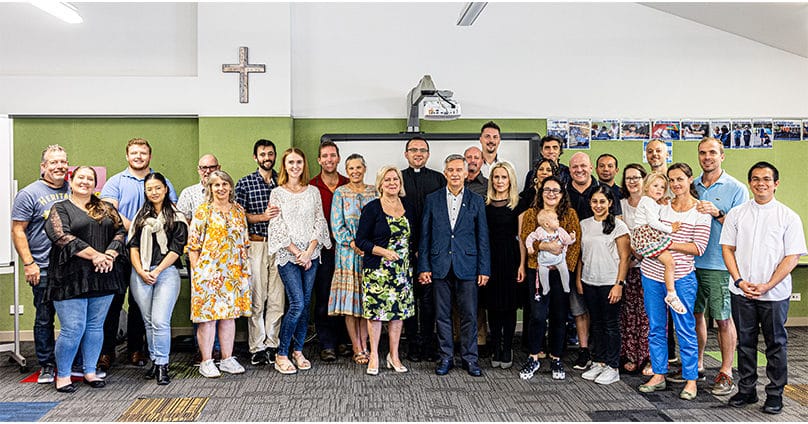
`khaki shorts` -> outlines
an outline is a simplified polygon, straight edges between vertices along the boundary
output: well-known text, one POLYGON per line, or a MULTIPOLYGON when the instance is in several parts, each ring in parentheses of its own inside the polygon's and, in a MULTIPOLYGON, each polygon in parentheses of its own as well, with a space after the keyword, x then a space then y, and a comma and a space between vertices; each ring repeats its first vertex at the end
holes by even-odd
POLYGON ((731 316, 731 299, 729 287, 730 281, 730 276, 728 271, 718 270, 696 269, 696 276, 698 283, 698 289, 694 309, 694 313, 699 314, 704 314, 716 320, 728 320, 731 316))

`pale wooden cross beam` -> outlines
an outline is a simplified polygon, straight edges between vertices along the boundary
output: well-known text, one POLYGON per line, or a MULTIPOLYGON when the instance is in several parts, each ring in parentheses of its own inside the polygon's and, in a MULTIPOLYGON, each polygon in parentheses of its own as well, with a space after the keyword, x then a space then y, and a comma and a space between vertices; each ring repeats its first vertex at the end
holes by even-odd
POLYGON ((266 71, 265 64, 248 64, 248 47, 243 47, 239 47, 239 63, 235 64, 222 64, 222 72, 227 73, 239 73, 240 103, 249 103, 249 73, 265 73, 266 71))

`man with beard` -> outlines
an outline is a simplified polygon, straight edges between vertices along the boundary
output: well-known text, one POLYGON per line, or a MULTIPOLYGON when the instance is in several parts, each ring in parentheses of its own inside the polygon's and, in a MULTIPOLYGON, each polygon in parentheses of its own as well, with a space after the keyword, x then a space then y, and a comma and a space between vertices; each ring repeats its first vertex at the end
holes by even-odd
MULTIPOLYGON (((118 211, 128 232, 132 220, 145 202, 144 187, 144 180, 147 175, 153 172, 150 166, 152 150, 148 141, 142 138, 133 138, 126 144, 126 157, 128 165, 125 170, 113 176, 104 184, 100 198, 111 203, 118 211)), ((143 366, 147 363, 145 329, 141 312, 136 302, 130 300, 127 317, 127 348, 129 361, 132 365, 143 366)), ((99 359, 99 368, 106 372, 115 356, 115 344, 124 294, 116 294, 109 309, 104 326, 104 341, 99 359)), ((169 198, 173 204, 177 202, 177 195, 173 186, 167 178, 169 193, 169 198)))
POLYGON ((54 318, 55 311, 53 303, 45 300, 47 290, 49 257, 51 243, 44 231, 44 226, 52 205, 58 201, 67 199, 68 185, 64 183, 68 167, 67 154, 60 145, 47 146, 42 154, 40 166, 40 179, 20 190, 15 198, 12 211, 12 239, 23 267, 26 282, 32 287, 35 316, 33 332, 36 356, 41 369, 36 383, 45 384, 54 382, 55 355, 54 318))
POLYGON ((558 161, 563 152, 563 141, 560 137, 553 135, 544 136, 540 141, 540 153, 541 157, 532 165, 530 170, 526 176, 522 192, 520 196, 528 198, 528 201, 532 201, 535 194, 535 184, 533 180, 535 177, 535 170, 536 166, 541 159, 547 159, 552 161, 556 166, 558 170, 557 175, 563 184, 567 184, 570 180, 570 172, 569 167, 558 161))
POLYGON ((658 139, 653 139, 646 144, 645 155, 646 153, 646 160, 651 168, 651 172, 658 172, 666 175, 667 167, 667 161, 668 153, 666 144, 662 141, 658 139))
POLYGON ((279 341, 279 333, 284 310, 285 292, 275 262, 275 255, 269 255, 267 248, 267 237, 268 221, 279 214, 279 208, 269 206, 270 191, 277 186, 277 175, 273 168, 276 158, 276 148, 272 140, 260 139, 253 144, 253 158, 259 167, 256 171, 239 179, 235 187, 236 201, 245 209, 248 225, 250 244, 249 254, 251 274, 252 302, 252 314, 248 321, 249 345, 252 365, 264 365, 274 363, 279 341))
POLYGON ((483 175, 485 176, 490 174, 490 168, 496 163, 506 161, 498 155, 498 151, 501 141, 500 135, 501 136, 500 128, 494 121, 489 121, 482 126, 481 133, 479 138, 481 146, 482 156, 482 164, 479 168, 483 175))
POLYGON ((596 161, 596 173, 598 177, 598 182, 603 185, 609 186, 612 191, 613 197, 616 201, 622 197, 621 191, 621 187, 615 183, 615 177, 619 172, 618 162, 616 157, 608 153, 604 153, 599 156, 596 161))
POLYGON ((481 171, 481 167, 483 162, 482 157, 482 151, 475 146, 469 146, 464 152, 464 156, 467 162, 468 174, 465 184, 466 188, 479 195, 484 199, 487 197, 488 179, 481 171))
MULTIPOLYGON (((317 269, 314 285, 314 322, 320 345, 320 358, 326 362, 335 362, 337 353, 335 349, 339 343, 340 354, 345 355, 351 352, 343 342, 347 337, 342 318, 328 315, 328 306, 332 280, 335 268, 335 242, 332 234, 332 248, 328 249, 323 248, 320 253, 320 265, 317 269)), ((331 209, 334 192, 337 188, 348 183, 349 179, 337 172, 337 167, 340 161, 339 147, 333 141, 325 141, 320 144, 317 161, 321 168, 321 172, 310 180, 310 184, 318 188, 321 196, 323 212, 329 228, 331 227, 331 209)))

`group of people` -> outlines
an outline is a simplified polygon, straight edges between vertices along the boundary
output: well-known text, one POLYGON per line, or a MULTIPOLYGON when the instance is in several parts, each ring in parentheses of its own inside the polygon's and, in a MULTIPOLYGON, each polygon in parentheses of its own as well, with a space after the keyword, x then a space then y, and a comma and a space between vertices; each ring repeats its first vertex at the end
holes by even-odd
POLYGON ((481 128, 480 144, 444 158, 443 173, 427 168, 429 141, 416 135, 405 144, 406 170, 386 165, 375 174, 375 184, 365 184, 367 166, 361 154, 353 153, 345 160, 346 177, 337 172, 341 152, 336 144, 323 141, 317 152, 321 172, 311 178, 304 151, 292 147, 283 152, 276 173, 276 147, 270 140, 259 139, 252 148, 257 170, 234 182, 210 153, 198 162, 200 181, 176 196, 169 180, 149 167, 151 148, 145 139, 133 139, 126 145, 127 169, 108 180, 98 198, 93 167, 74 168, 67 190, 67 153, 59 146, 49 146, 42 154, 41 179, 20 191, 13 207, 13 239, 34 292, 36 353, 41 367, 39 383, 54 383, 59 392, 76 391, 69 374, 75 361, 86 383, 99 388, 114 356, 115 333, 126 288, 130 290, 128 346, 132 363, 143 366, 146 351, 152 364, 145 376, 169 384, 170 319, 180 288, 181 256, 187 251, 191 284, 191 319, 197 328, 201 374, 209 378, 246 371, 233 355, 236 318, 248 316, 250 363, 256 366, 271 364, 283 375, 313 367, 302 352, 312 308, 322 362, 331 362, 345 354, 376 376, 382 364, 379 348, 383 322, 388 322, 389 349, 383 364, 397 372, 407 372, 400 346, 402 332, 407 336, 407 359, 436 361, 436 375, 446 375, 454 366, 455 343, 460 347, 461 367, 473 376, 482 376, 481 356, 494 368, 511 368, 518 308, 523 308, 523 341, 530 351, 519 377, 530 380, 547 357, 553 379, 567 378, 563 360, 569 318, 573 316, 579 344, 573 367, 587 380, 606 385, 620 380, 620 369, 650 376, 638 390, 647 393, 666 389, 668 382, 685 382, 680 398, 695 399, 697 380, 702 379, 707 316, 716 321, 722 362, 711 393, 726 396, 737 387, 731 373, 735 349, 738 353, 738 391, 728 402, 735 407, 755 402, 757 328, 762 328, 767 346, 769 384, 764 412, 779 413, 787 374, 785 322, 791 288, 790 273, 806 250, 800 218, 773 197, 780 180, 776 167, 764 161, 751 166, 747 178, 754 199, 748 200, 746 187, 723 170, 724 145, 709 136, 698 143, 699 177, 685 162, 668 165, 665 144, 657 139, 647 143, 648 170, 641 164, 624 165, 621 186, 617 184, 618 159, 603 153, 593 167, 589 156, 579 151, 562 165, 563 141, 554 135, 541 139, 541 158, 533 165, 520 194, 514 168, 499 152, 500 126, 490 121, 481 128), (681 371, 669 375, 669 359, 675 359, 673 333, 678 340, 681 371), (53 338, 54 310, 63 324, 58 341, 53 338))

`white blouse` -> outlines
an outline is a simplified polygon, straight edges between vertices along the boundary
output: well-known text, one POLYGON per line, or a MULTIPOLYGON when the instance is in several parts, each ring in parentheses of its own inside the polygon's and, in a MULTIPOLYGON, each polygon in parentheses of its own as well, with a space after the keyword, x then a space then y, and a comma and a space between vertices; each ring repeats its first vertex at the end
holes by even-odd
POLYGON ((277 187, 271 191, 269 205, 281 207, 279 215, 269 221, 268 232, 268 254, 276 254, 275 265, 282 266, 295 260, 295 255, 290 252, 287 247, 293 243, 299 250, 306 250, 312 240, 318 240, 317 246, 312 255, 312 260, 318 258, 322 247, 331 248, 331 240, 327 222, 323 214, 321 197, 318 189, 312 185, 308 185, 306 189, 299 193, 293 193, 282 187, 277 187))

